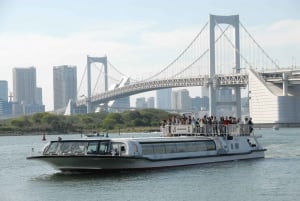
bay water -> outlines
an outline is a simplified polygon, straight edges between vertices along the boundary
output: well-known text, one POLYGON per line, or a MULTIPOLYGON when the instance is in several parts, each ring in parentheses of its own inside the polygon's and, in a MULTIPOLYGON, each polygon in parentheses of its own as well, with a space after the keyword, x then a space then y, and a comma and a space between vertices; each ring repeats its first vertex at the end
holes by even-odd
MULTIPOLYGON (((0 201, 99 201, 188 201, 192 200, 215 201, 254 201, 300 201, 300 129, 286 129, 282 128, 277 131, 270 129, 255 129, 256 134, 262 134, 260 141, 267 150, 265 159, 228 162, 193 166, 189 167, 137 172, 106 174, 63 174, 44 163, 26 160, 26 156, 30 155, 33 147, 35 151, 43 147, 42 135, 20 136, 0 136, 0 201)), ((47 141, 54 140, 59 136, 63 138, 78 138, 80 135, 47 135, 47 141)), ((127 136, 139 136, 139 134, 121 134, 127 136)))

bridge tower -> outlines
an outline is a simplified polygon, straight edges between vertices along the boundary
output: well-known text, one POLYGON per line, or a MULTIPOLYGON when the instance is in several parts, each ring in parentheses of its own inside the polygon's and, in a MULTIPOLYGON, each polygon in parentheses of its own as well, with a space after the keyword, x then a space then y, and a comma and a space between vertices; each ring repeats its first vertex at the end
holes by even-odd
POLYGON ((91 97, 91 64, 96 62, 101 63, 104 65, 104 73, 105 83, 104 81, 105 92, 108 91, 108 81, 107 64, 107 57, 93 57, 87 56, 87 92, 88 90, 87 99, 87 103, 86 101, 87 107, 87 113, 91 113, 92 108, 91 97))
MULTIPOLYGON (((209 87, 210 102, 209 103, 210 115, 216 115, 216 105, 217 107, 216 94, 215 75, 215 26, 218 24, 227 24, 233 26, 235 30, 235 71, 236 73, 240 73, 240 54, 239 56, 240 48, 239 23, 239 15, 224 16, 210 15, 209 23, 210 35, 210 67, 209 76, 211 80, 209 87)), ((236 99, 237 117, 241 117, 241 90, 239 87, 235 87, 236 99)))

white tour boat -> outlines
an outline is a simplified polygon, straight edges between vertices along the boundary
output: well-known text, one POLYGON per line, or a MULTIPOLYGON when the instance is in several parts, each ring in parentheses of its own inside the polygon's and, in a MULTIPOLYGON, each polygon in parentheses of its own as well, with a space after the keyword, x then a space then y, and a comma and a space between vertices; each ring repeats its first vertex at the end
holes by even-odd
POLYGON ((263 158, 265 150, 256 139, 260 136, 255 136, 254 133, 247 132, 247 125, 242 125, 234 124, 226 126, 226 133, 219 133, 205 132, 195 128, 191 125, 166 125, 161 128, 163 136, 159 137, 127 138, 110 138, 106 137, 100 138, 84 138, 73 140, 64 140, 60 139, 47 143, 39 155, 31 155, 26 159, 43 161, 62 171, 111 171, 138 170, 184 166, 246 159, 263 158))

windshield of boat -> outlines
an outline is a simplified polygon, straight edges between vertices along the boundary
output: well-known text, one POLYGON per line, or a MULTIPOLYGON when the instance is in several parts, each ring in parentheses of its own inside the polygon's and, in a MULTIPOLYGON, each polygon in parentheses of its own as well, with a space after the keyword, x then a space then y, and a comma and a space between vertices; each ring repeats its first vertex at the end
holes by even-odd
POLYGON ((108 140, 104 140, 106 141, 52 141, 48 147, 44 150, 44 155, 76 155, 95 154, 105 154, 109 153, 109 144, 110 144, 108 140))

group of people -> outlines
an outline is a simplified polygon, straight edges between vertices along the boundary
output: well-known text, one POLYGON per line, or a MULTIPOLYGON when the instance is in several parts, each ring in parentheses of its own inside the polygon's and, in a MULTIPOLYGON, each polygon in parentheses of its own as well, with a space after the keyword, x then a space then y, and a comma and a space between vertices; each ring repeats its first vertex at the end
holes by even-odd
POLYGON ((235 132, 237 132, 237 128, 239 133, 249 134, 253 132, 253 125, 252 118, 245 117, 243 121, 241 118, 231 117, 232 116, 226 117, 222 116, 218 118, 215 116, 209 116, 205 115, 201 118, 197 118, 197 119, 191 116, 186 116, 184 113, 183 116, 173 116, 166 120, 163 120, 161 123, 163 127, 166 125, 192 125, 194 134, 195 133, 211 134, 215 135, 224 134, 229 134, 235 132))

